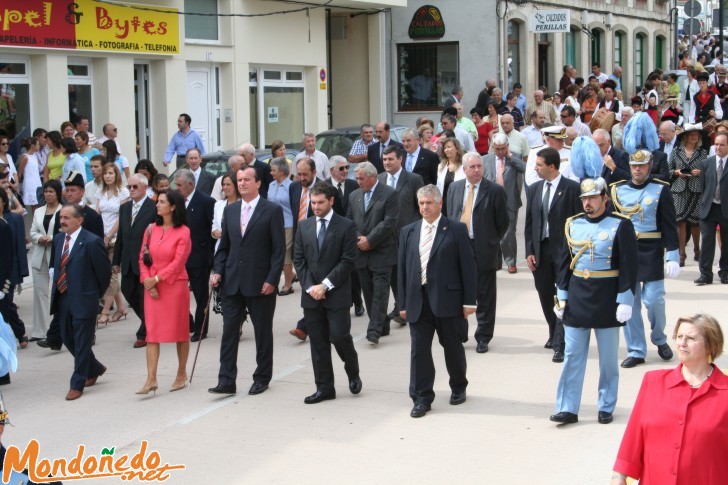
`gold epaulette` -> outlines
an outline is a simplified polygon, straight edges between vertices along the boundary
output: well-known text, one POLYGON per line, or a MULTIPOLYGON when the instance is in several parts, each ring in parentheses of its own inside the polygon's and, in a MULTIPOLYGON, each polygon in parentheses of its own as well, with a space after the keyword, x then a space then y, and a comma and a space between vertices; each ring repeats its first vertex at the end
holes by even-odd
POLYGON ((631 218, 629 216, 616 211, 612 211, 614 212, 611 212, 611 215, 627 220, 631 220, 631 218))
POLYGON ((670 186, 670 183, 660 179, 655 179, 653 178, 649 180, 652 182, 657 183, 667 186, 670 186))
POLYGON ((610 187, 617 186, 615 185, 620 184, 626 182, 627 182, 627 180, 618 180, 620 181, 616 181, 609 184, 610 187))

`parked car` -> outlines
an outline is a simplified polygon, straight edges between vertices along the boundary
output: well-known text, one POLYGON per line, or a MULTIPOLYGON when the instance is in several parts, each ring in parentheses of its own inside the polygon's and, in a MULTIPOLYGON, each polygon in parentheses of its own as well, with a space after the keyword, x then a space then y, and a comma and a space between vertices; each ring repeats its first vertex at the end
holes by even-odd
MULTIPOLYGON (((336 128, 319 133, 316 137, 316 148, 325 154, 330 158, 335 155, 347 157, 355 140, 360 137, 360 125, 358 126, 352 126, 336 128)), ((400 142, 403 131, 409 127, 402 125, 395 125, 391 127, 390 135, 391 139, 400 142)))

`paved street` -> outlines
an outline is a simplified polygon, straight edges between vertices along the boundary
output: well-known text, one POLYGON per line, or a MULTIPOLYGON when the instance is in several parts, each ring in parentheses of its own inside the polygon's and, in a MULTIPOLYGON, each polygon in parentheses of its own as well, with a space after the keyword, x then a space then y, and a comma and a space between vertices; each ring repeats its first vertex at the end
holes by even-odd
MULTIPOLYGON (((147 397, 133 394, 144 384, 146 374, 144 350, 131 348, 139 321, 133 317, 98 330, 95 354, 110 370, 76 402, 65 401, 73 361, 68 351, 53 352, 34 345, 19 352, 19 371, 2 390, 14 426, 5 428, 3 444, 24 446, 33 437, 41 442, 40 457, 72 459, 79 444, 85 444, 88 454, 99 455, 103 447, 116 447, 115 456, 138 451, 141 440, 148 440, 150 449, 159 451, 163 463, 187 465, 187 470, 172 472, 168 483, 424 483, 607 484, 619 443, 644 371, 676 365, 660 361, 653 346, 649 350, 647 364, 621 373, 619 400, 613 425, 597 424, 597 356, 593 347, 589 359, 579 424, 559 428, 547 419, 554 410, 556 386, 561 366, 551 362, 551 351, 543 349, 547 334, 530 274, 522 261, 517 275, 498 274, 498 316, 495 337, 487 354, 475 354, 474 317, 470 319, 471 340, 467 344, 469 386, 467 403, 456 407, 448 405, 449 390, 441 348, 435 342, 434 355, 438 372, 433 410, 421 419, 409 418, 409 329, 396 327, 375 349, 365 340, 366 318, 354 318, 352 331, 359 354, 364 388, 359 396, 350 395, 342 363, 335 361, 338 399, 315 405, 303 405, 303 398, 315 391, 308 344, 300 343, 287 334, 300 316, 298 285, 294 295, 279 298, 275 321, 275 374, 269 390, 258 397, 246 395, 254 365, 254 343, 249 323, 240 344, 238 395, 220 399, 206 391, 216 384, 221 317, 213 316, 209 340, 204 340, 191 389, 169 394, 177 363, 173 344, 162 346, 158 393, 147 397)), ((725 307, 728 285, 695 287, 691 281, 698 276, 697 262, 689 261, 678 281, 667 281, 669 333, 678 316, 703 310, 717 316, 726 326, 725 307)), ((30 326, 32 290, 27 288, 19 297, 23 320, 30 326)), ((92 483, 120 483, 117 479, 98 479, 92 483)), ((728 358, 717 360, 722 369, 728 367, 728 358)), ((620 359, 626 355, 622 341, 620 359)))

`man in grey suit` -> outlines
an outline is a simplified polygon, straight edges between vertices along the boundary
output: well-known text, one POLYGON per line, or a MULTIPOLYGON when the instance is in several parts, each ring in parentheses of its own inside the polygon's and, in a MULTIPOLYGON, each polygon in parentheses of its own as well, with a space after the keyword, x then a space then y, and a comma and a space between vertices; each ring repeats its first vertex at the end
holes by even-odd
POLYGON ((521 192, 522 183, 519 183, 525 171, 526 163, 519 157, 510 153, 507 135, 499 133, 494 136, 492 145, 495 152, 482 157, 483 164, 484 178, 503 187, 506 194, 509 223, 508 229, 499 245, 508 269, 508 273, 513 274, 517 272, 516 264, 517 256, 516 228, 519 209, 522 205, 521 192))
MULTIPOLYGON (((383 163, 385 172, 378 175, 379 182, 393 188, 397 191, 399 206, 399 220, 396 227, 397 236, 403 227, 416 221, 421 218, 417 202, 417 190, 425 185, 420 175, 405 170, 402 165, 404 150, 395 146, 389 146, 383 150, 383 163)), ((406 325, 405 320, 400 317, 397 299, 397 265, 392 266, 391 281, 391 286, 395 299, 394 310, 387 316, 401 325, 406 325)))
POLYGON ((364 295, 365 305, 370 319, 367 332, 367 340, 374 345, 379 344, 379 338, 389 334, 389 320, 387 312, 392 267, 397 263, 397 247, 396 230, 399 219, 399 204, 396 190, 378 181, 376 167, 369 162, 362 162, 357 166, 355 178, 360 187, 350 195, 347 217, 353 220, 357 227, 357 245, 358 251, 356 266, 364 295))
POLYGON ((477 269, 477 305, 476 316, 478 324, 475 334, 477 353, 487 353, 489 343, 493 337, 496 311, 496 273, 499 262, 499 251, 500 243, 509 226, 505 189, 499 185, 483 178, 483 166, 481 156, 476 152, 467 152, 462 159, 466 178, 452 183, 448 191, 447 200, 448 217, 464 223, 467 227, 471 244, 474 251, 477 269))
POLYGON ((303 400, 308 405, 336 398, 331 354, 331 344, 335 348, 344 365, 349 381, 350 392, 357 395, 361 390, 362 384, 359 375, 358 356, 350 333, 351 321, 349 310, 351 303, 351 277, 357 253, 356 242, 356 227, 353 222, 335 213, 333 207, 336 188, 328 184, 319 182, 311 189, 310 198, 311 206, 315 216, 300 222, 296 235, 294 250, 294 263, 303 289, 301 302, 311 343, 311 355, 317 391, 303 400))
POLYGON ((713 277, 712 269, 715 252, 715 237, 718 224, 722 243, 719 264, 719 276, 722 284, 728 284, 728 171, 726 165, 728 161, 728 135, 720 132, 715 138, 714 142, 716 154, 703 162, 702 191, 701 210, 700 208, 702 249, 699 263, 700 277, 693 282, 700 286, 712 283, 713 277))

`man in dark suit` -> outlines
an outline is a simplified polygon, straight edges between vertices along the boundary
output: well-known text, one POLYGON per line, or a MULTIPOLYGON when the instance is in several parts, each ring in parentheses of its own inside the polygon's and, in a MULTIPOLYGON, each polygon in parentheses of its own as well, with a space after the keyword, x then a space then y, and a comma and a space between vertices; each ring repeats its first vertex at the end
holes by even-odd
POLYGON ((435 332, 443 346, 451 390, 450 405, 458 405, 465 402, 467 385, 466 370, 467 365, 463 344, 467 339, 468 330, 467 317, 476 310, 476 269, 472 263, 474 255, 469 239, 467 227, 455 219, 442 216, 442 197, 436 186, 428 185, 418 190, 418 204, 423 219, 405 227, 401 231, 399 243, 398 266, 403 269, 398 282, 398 299, 401 304, 400 316, 410 322, 411 348, 411 366, 409 394, 415 405, 410 414, 414 418, 422 417, 430 410, 435 394, 433 390, 435 371, 432 355, 432 342, 435 332))
POLYGON ((194 175, 190 170, 182 169, 175 172, 175 185, 185 199, 188 225, 191 237, 191 252, 187 260, 186 267, 189 278, 190 288, 195 298, 196 310, 194 318, 190 312, 190 330, 192 334, 191 341, 196 342, 207 337, 209 316, 205 311, 209 297, 209 288, 208 283, 214 246, 211 230, 214 210, 215 200, 196 189, 194 175))
POLYGON ((608 185, 618 181, 631 179, 629 164, 629 155, 624 151, 614 148, 611 144, 611 138, 609 133, 603 129, 596 129, 592 135, 592 138, 599 147, 604 163, 602 170, 601 176, 608 185))
POLYGON ((668 155, 660 150, 655 150, 652 152, 653 158, 650 175, 653 179, 660 180, 669 184, 670 182, 670 176, 668 160, 668 155))
POLYGON ((470 151, 462 158, 466 179, 452 183, 448 192, 447 206, 449 218, 463 222, 466 226, 471 246, 474 252, 477 269, 477 308, 476 315, 478 323, 475 333, 477 353, 486 353, 494 334, 497 295, 496 274, 500 258, 500 243, 509 226, 506 193, 502 187, 483 178, 483 166, 480 154, 470 151))
MULTIPOLYGON (((395 234, 399 234, 402 228, 420 219, 420 215, 417 200, 417 192, 424 184, 421 176, 403 169, 402 160, 404 150, 395 146, 385 148, 383 155, 383 161, 385 172, 378 175, 379 182, 396 190, 399 204, 399 219, 396 226, 395 234)), ((393 311, 387 316, 401 325, 405 325, 406 321, 399 316, 399 306, 397 300, 397 276, 398 268, 395 264, 392 268, 390 285, 395 299, 393 311)))
POLYGON ((255 331, 257 367, 253 375, 253 383, 249 390, 250 395, 260 394, 266 390, 272 377, 273 363, 273 319, 276 305, 277 287, 284 264, 285 237, 282 207, 259 197, 260 180, 255 169, 248 167, 237 172, 237 181, 242 200, 227 206, 224 211, 220 242, 215 258, 215 270, 209 281, 214 286, 221 285, 223 324, 220 355, 220 367, 217 386, 208 390, 213 394, 234 394, 236 390, 237 364, 240 324, 247 308, 255 331))
MULTIPOLYGON (((72 171, 65 181, 65 188, 63 194, 68 205, 80 205, 83 209, 82 227, 103 240, 104 236, 103 220, 99 214, 92 208, 87 205, 83 205, 85 190, 83 175, 77 171, 72 171)), ((60 323, 56 315, 52 319, 47 332, 46 338, 37 342, 40 347, 47 348, 57 351, 61 349, 62 343, 60 323)), ((61 229, 60 217, 56 217, 56 220, 53 231, 54 235, 59 233, 61 229)), ((55 261, 55 245, 51 246, 50 262, 55 261)))
POLYGON ((564 362, 564 331, 562 321, 556 317, 553 311, 554 298, 556 293, 557 265, 561 258, 561 252, 564 245, 564 227, 566 220, 582 211, 579 183, 562 176, 559 171, 561 158, 559 152, 552 148, 545 148, 537 152, 535 169, 541 180, 531 185, 527 194, 526 222, 524 231, 527 263, 533 274, 534 281, 544 316, 548 324, 549 336, 544 348, 554 349, 553 362, 564 362))
POLYGON ((518 211, 522 205, 521 194, 521 179, 525 173, 526 163, 519 157, 510 153, 508 137, 504 134, 500 132, 494 136, 492 144, 495 153, 482 156, 484 178, 503 187, 506 194, 509 224, 506 233, 500 243, 500 249, 510 274, 517 273, 516 263, 517 253, 516 230, 518 211))
POLYGON ((201 154, 199 148, 190 148, 187 152, 186 159, 189 170, 193 173, 195 180, 195 190, 210 197, 215 183, 215 176, 210 172, 200 167, 201 161, 201 154))
MULTIPOLYGON (((360 187, 353 178, 349 178, 349 173, 351 169, 348 161, 343 156, 335 155, 329 159, 331 176, 324 182, 336 188, 339 193, 335 196, 341 200, 343 212, 338 214, 345 216, 348 209, 349 195, 360 187)), ((355 314, 358 318, 363 315, 365 310, 363 305, 362 296, 361 285, 356 271, 352 271, 351 276, 352 299, 354 306, 355 314)))
POLYGON ((255 169, 261 182, 259 194, 262 198, 267 198, 268 190, 269 186, 273 179, 271 173, 270 165, 267 163, 259 161, 255 159, 255 149, 252 144, 246 143, 241 146, 239 154, 243 157, 244 161, 239 168, 244 168, 249 166, 255 169))
POLYGON ((715 237, 718 224, 720 228, 720 235, 722 243, 719 262, 719 276, 722 284, 728 284, 728 166, 728 136, 724 133, 718 133, 714 142, 716 154, 704 161, 701 180, 702 192, 702 199, 700 208, 702 249, 699 263, 700 277, 693 282, 698 285, 712 284, 713 274, 712 268, 715 252, 715 237))
POLYGON ((390 138, 390 134, 391 126, 385 121, 381 121, 375 125, 375 133, 378 141, 370 145, 367 150, 368 161, 374 165, 378 173, 384 172, 384 168, 382 162, 382 155, 384 148, 392 144, 397 146, 402 147, 402 144, 390 138))
POLYGON ((140 174, 133 174, 128 180, 131 200, 121 205, 119 215, 118 229, 112 264, 112 272, 116 274, 121 273, 121 291, 140 320, 141 324, 136 333, 134 348, 146 347, 146 332, 143 300, 143 286, 140 281, 139 256, 148 226, 156 220, 156 203, 147 196, 146 192, 148 184, 147 178, 140 174))
POLYGON ((356 257, 356 227, 353 222, 333 212, 333 202, 336 189, 329 184, 318 183, 311 190, 311 203, 315 216, 301 222, 296 233, 294 248, 294 262, 302 287, 301 305, 304 310, 304 316, 311 339, 311 354, 317 392, 303 399, 306 404, 313 404, 336 398, 331 354, 332 344, 344 364, 349 381, 349 391, 356 395, 361 391, 362 383, 359 374, 358 356, 350 333, 351 321, 349 310, 351 303, 350 275, 354 269, 354 261, 356 257))
POLYGON ((668 159, 677 143, 676 124, 672 121, 668 120, 661 123, 659 127, 659 138, 660 140, 658 150, 664 153, 668 159))
POLYGON ((409 172, 420 175, 425 185, 433 184, 437 184, 437 172, 440 161, 437 154, 419 145, 419 136, 416 130, 408 128, 402 134, 402 142, 405 152, 403 165, 407 172, 409 172))
POLYGON ((460 103, 464 94, 462 86, 457 85, 452 88, 450 96, 444 101, 443 105, 443 109, 451 108, 455 103, 460 103))
POLYGON ((387 312, 392 267, 397 263, 397 243, 395 231, 399 220, 399 204, 396 190, 380 183, 377 178, 377 169, 370 162, 361 162, 356 169, 356 180, 360 188, 353 192, 350 197, 347 217, 355 222, 358 236, 357 245, 358 251, 356 266, 362 287, 367 313, 370 319, 367 331, 367 340, 374 345, 379 344, 379 338, 389 334, 390 327, 387 312))
POLYGON ((51 294, 51 314, 58 316, 63 343, 74 357, 74 370, 66 400, 74 400, 81 397, 85 387, 93 386, 106 369, 95 357, 92 348, 99 300, 103 295, 111 280, 111 263, 102 239, 82 228, 83 216, 83 207, 76 205, 66 205, 60 210, 61 232, 54 237, 55 254, 53 282, 51 294))

